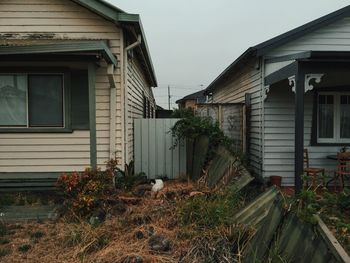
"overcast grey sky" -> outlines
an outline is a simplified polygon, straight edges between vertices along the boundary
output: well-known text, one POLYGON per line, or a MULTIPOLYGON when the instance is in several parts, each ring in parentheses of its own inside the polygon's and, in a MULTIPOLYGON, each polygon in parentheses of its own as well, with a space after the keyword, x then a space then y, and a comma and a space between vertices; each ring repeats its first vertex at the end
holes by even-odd
POLYGON ((249 47, 259 43, 350 4, 350 1, 334 0, 295 0, 291 1, 281 0, 188 0, 107 0, 127 12, 140 14, 145 31, 153 62, 158 80, 159 87, 154 89, 157 104, 167 108, 167 86, 170 85, 172 96, 172 108, 177 99, 201 89, 202 84, 204 88, 212 81, 232 62, 249 47))

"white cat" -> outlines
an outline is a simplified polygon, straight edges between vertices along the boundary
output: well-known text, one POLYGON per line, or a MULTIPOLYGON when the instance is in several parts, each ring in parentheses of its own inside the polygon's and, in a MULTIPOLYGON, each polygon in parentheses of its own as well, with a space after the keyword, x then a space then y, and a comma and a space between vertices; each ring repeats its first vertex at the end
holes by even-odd
POLYGON ((151 182, 152 186, 152 192, 157 192, 164 188, 164 185, 163 180, 159 179, 154 179, 156 180, 151 180, 155 182, 151 182))

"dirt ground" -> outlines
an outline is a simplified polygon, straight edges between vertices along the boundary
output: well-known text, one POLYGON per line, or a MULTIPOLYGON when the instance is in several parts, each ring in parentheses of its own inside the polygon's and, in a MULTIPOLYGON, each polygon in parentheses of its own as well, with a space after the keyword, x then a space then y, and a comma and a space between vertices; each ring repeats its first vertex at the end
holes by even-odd
POLYGON ((102 225, 95 228, 84 222, 73 224, 61 219, 57 222, 32 222, 12 224, 7 224, 5 233, 0 237, 0 262, 7 263, 26 262, 30 263, 41 262, 61 263, 66 262, 91 262, 98 263, 121 262, 179 262, 179 259, 184 257, 188 249, 190 240, 182 237, 176 217, 176 209, 175 204, 179 199, 188 198, 192 195, 197 193, 195 188, 192 184, 176 182, 167 183, 165 189, 156 195, 148 194, 141 198, 126 196, 120 197, 126 205, 126 211, 118 210, 108 215, 106 220, 102 225), (150 249, 149 240, 153 233, 165 237, 170 243, 170 248, 166 251, 158 252, 150 249))

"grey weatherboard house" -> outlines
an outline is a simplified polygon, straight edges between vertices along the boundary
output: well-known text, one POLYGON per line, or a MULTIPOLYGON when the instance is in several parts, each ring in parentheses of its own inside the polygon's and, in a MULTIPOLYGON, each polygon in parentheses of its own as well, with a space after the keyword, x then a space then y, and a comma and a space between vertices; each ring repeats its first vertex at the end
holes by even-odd
POLYGON ((298 191, 301 186, 301 176, 303 172, 303 150, 305 146, 309 151, 311 166, 323 167, 330 171, 335 170, 336 162, 326 157, 331 154, 336 154, 342 146, 350 144, 350 5, 337 11, 248 49, 210 84, 206 90, 207 94, 212 96, 212 103, 245 103, 250 112, 247 121, 247 152, 253 172, 259 176, 266 177, 278 175, 283 177, 282 185, 295 186, 298 191))

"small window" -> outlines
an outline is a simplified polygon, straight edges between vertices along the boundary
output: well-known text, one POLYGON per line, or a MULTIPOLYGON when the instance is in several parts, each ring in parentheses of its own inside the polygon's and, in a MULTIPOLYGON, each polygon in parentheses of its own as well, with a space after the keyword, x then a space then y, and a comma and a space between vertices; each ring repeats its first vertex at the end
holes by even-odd
POLYGON ((63 74, 14 74, 10 75, 0 75, 0 126, 9 128, 16 127, 64 127, 64 99, 63 74))
POLYGON ((332 93, 322 93, 318 95, 318 128, 317 132, 318 136, 318 143, 350 143, 350 94, 332 93))

